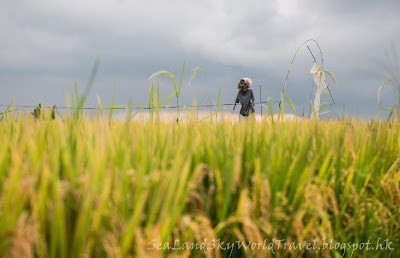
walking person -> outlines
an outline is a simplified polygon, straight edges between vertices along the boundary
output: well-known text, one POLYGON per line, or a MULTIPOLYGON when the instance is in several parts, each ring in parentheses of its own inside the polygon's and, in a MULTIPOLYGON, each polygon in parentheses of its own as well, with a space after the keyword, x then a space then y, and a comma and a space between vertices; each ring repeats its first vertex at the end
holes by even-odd
POLYGON ((241 103, 241 107, 239 115, 239 122, 243 121, 248 119, 249 116, 254 114, 254 110, 255 100, 253 92, 250 88, 252 85, 252 80, 249 78, 242 78, 239 83, 237 87, 239 91, 236 98, 233 108, 234 111, 236 107, 236 103, 241 103))

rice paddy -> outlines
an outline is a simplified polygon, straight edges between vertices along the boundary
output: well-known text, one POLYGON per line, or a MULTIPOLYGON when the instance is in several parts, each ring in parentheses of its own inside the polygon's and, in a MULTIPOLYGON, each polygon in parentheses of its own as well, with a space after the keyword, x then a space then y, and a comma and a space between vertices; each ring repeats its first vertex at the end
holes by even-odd
MULTIPOLYGON (((169 77, 174 91, 160 104, 159 87, 151 84, 149 101, 134 113, 128 109, 133 105, 114 106, 115 87, 110 107, 103 107, 99 99, 96 112, 83 108, 99 63, 95 65, 84 93, 79 95, 76 84, 71 93, 71 112, 65 112, 62 118, 54 106, 48 110, 39 105, 30 115, 10 106, 0 113, 0 257, 276 257, 398 257, 400 253, 400 124, 397 101, 385 121, 376 118, 370 121, 351 118, 318 119, 319 112, 313 111, 309 119, 298 117, 285 87, 295 55, 289 68, 281 95, 279 114, 274 114, 271 97, 264 108, 269 112, 262 117, 258 115, 240 124, 220 103, 220 92, 209 112, 198 112, 199 104, 194 104, 190 110, 179 103, 185 64, 178 84, 173 73, 161 71, 152 75, 151 79, 163 76, 169 77), (176 112, 160 112, 175 96, 176 112), (127 108, 125 116, 113 117, 113 109, 127 108), (284 96, 295 115, 284 114, 284 96), (148 113, 140 112, 147 107, 148 113)), ((196 67, 190 75, 189 84, 201 69, 196 67)), ((382 84, 379 91, 388 83, 398 85, 391 79, 382 84)), ((396 97, 399 89, 394 86, 396 97)))
POLYGON ((250 121, 238 124, 227 119, 219 121, 187 119, 183 122, 153 119, 115 120, 81 114, 78 120, 72 116, 52 120, 49 113, 44 118, 34 119, 31 115, 4 113, 0 125, 0 257, 7 257, 265 257, 397 257, 400 253, 400 123, 397 119, 387 122, 346 119, 332 120, 302 119, 279 122, 274 120, 250 121), (251 244, 246 248, 238 244, 251 244), (250 248, 257 243, 259 248, 250 248))

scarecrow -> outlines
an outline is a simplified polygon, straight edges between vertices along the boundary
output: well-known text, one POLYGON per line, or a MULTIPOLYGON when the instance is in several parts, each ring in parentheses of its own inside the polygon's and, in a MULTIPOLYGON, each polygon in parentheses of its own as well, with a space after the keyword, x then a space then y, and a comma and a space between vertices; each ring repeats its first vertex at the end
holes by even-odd
POLYGON ((242 78, 239 82, 237 87, 239 91, 236 98, 233 108, 234 111, 236 107, 236 103, 241 103, 241 107, 239 115, 239 122, 243 121, 248 119, 249 115, 253 114, 254 113, 254 109, 255 101, 253 91, 250 89, 252 85, 252 80, 249 78, 242 78))

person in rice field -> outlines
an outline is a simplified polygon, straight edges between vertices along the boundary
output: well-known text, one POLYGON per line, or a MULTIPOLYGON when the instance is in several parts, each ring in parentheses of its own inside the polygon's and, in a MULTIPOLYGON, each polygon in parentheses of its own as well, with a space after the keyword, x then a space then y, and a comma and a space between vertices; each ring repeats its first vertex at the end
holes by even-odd
POLYGON ((233 108, 234 111, 236 107, 236 104, 240 102, 241 106, 240 112, 239 115, 239 122, 241 122, 248 119, 250 115, 254 115, 254 110, 255 100, 253 92, 250 88, 252 85, 252 80, 249 78, 242 78, 239 82, 237 87, 239 91, 236 98, 233 108))

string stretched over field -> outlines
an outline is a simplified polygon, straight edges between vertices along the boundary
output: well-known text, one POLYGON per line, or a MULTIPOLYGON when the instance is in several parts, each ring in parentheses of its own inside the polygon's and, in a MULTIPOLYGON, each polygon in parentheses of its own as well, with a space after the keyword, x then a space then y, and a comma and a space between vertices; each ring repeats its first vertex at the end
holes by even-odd
MULTIPOLYGON (((87 110, 106 110, 111 109, 116 110, 143 109, 147 110, 152 109, 156 109, 157 107, 155 106, 152 107, 147 104, 130 104, 126 105, 117 105, 114 107, 106 107, 102 108, 96 107, 83 107, 78 109, 87 110)), ((25 108, 35 108, 38 106, 30 105, 14 105, 16 106, 0 104, 0 107, 13 107, 14 109, 25 108)), ((209 104, 207 105, 187 105, 183 106, 183 108, 198 108, 215 107, 219 105, 213 105, 209 104)), ((56 109, 67 109, 71 110, 75 109, 73 107, 65 106, 56 106, 56 109)), ((166 106, 158 108, 162 109, 177 109, 178 107, 176 106, 166 106)), ((261 102, 257 102, 254 104, 267 104, 272 102, 264 101, 265 102, 259 101, 261 102)), ((225 103, 227 104, 220 104, 220 106, 232 106, 235 104, 231 104, 225 103)), ((49 109, 54 107, 52 106, 42 106, 42 108, 47 108, 49 109)), ((281 101, 273 101, 273 103, 278 103, 281 101)))

